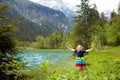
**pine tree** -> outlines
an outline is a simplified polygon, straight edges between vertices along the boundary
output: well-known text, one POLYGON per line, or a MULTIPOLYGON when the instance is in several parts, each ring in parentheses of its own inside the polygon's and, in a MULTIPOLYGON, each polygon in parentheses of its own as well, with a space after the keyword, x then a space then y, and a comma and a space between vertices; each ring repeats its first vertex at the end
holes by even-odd
POLYGON ((119 15, 111 19, 109 28, 107 30, 107 40, 109 44, 109 45, 118 46, 120 45, 120 16, 119 15))
POLYGON ((74 46, 76 46, 78 44, 82 44, 82 45, 86 47, 84 48, 88 48, 88 47, 90 43, 91 36, 94 31, 94 27, 92 27, 93 23, 94 25, 95 23, 99 18, 99 15, 97 9, 96 11, 96 6, 95 4, 93 8, 92 6, 94 5, 89 5, 89 0, 81 0, 81 4, 79 5, 78 6, 79 10, 77 12, 78 15, 74 18, 74 22, 72 35, 74 35, 71 37, 75 38, 74 43, 75 43, 74 46))
POLYGON ((11 80, 18 79, 18 73, 19 71, 19 76, 21 76, 19 70, 23 68, 24 65, 23 65, 22 61, 19 61, 19 59, 14 57, 14 56, 17 52, 16 46, 16 42, 14 36, 14 31, 16 31, 16 28, 14 26, 15 21, 11 20, 7 15, 8 10, 9 12, 10 6, 5 4, 0 4, 0 79, 3 80, 11 80))
POLYGON ((117 16, 116 12, 113 10, 111 14, 111 18, 115 17, 116 16, 117 16))

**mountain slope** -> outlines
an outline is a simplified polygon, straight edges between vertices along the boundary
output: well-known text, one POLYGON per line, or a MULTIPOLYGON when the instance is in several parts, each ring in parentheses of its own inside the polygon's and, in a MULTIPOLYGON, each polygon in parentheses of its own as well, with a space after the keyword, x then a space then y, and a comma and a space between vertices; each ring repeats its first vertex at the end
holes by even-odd
POLYGON ((67 32, 69 29, 68 19, 66 17, 63 13, 57 10, 54 10, 47 7, 43 6, 42 5, 31 2, 28 0, 4 0, 0 1, 2 3, 7 3, 11 5, 12 5, 12 10, 9 15, 15 18, 18 18, 20 20, 20 24, 18 25, 20 30, 19 30, 17 34, 18 34, 19 39, 24 40, 34 40, 37 35, 41 35, 46 36, 56 31, 56 30, 58 31, 67 32), (25 39, 26 37, 31 38, 33 39, 25 39), (26 34, 27 32, 27 36, 26 34))
POLYGON ((39 0, 38 3, 45 6, 52 8, 56 10, 59 10, 64 13, 67 17, 75 15, 75 13, 71 10, 64 4, 62 0, 39 0))
MULTIPOLYGON (((64 4, 62 0, 40 0, 36 3, 38 3, 45 6, 49 7, 53 9, 58 10, 64 13, 69 20, 69 23, 72 24, 73 22, 73 17, 75 16, 75 12, 71 10, 64 4)), ((29 0, 32 1, 34 0, 29 0)))

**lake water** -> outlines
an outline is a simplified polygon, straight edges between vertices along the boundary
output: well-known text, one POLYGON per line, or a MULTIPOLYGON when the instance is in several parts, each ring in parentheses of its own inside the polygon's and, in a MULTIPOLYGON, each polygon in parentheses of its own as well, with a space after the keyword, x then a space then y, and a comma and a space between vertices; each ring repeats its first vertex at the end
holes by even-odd
POLYGON ((50 61, 48 62, 53 63, 66 58, 72 56, 71 52, 69 51, 53 51, 55 50, 51 51, 53 50, 47 51, 48 50, 44 51, 23 51, 23 52, 18 54, 17 56, 20 57, 22 57, 22 59, 24 62, 28 62, 29 63, 25 66, 37 66, 37 65, 46 61, 50 61))

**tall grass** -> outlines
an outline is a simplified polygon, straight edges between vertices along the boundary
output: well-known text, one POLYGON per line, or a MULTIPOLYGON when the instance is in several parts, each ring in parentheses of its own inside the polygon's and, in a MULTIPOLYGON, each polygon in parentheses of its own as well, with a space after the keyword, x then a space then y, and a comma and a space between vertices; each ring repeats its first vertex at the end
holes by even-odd
POLYGON ((120 80, 120 46, 118 47, 104 47, 106 48, 102 51, 101 52, 97 51, 90 52, 90 53, 86 55, 86 62, 87 66, 85 70, 84 71, 80 71, 75 68, 75 61, 73 57, 71 56, 68 58, 57 62, 51 65, 49 62, 45 62, 44 64, 40 64, 38 68, 33 68, 29 74, 31 75, 31 77, 24 80, 120 80))

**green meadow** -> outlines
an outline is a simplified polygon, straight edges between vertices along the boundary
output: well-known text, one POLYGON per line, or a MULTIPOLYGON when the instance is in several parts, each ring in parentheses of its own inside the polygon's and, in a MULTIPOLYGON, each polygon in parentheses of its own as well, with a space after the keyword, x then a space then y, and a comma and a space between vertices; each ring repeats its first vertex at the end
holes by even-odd
POLYGON ((86 57, 86 62, 87 66, 85 70, 84 71, 80 71, 76 69, 75 64, 75 60, 73 56, 71 56, 68 58, 57 62, 53 64, 49 64, 51 63, 47 61, 45 63, 38 65, 39 66, 35 68, 31 68, 27 74, 30 77, 25 79, 26 80, 120 80, 120 46, 118 47, 105 47, 104 50, 100 51, 100 52, 96 50, 87 54, 86 53, 85 59, 86 57))

